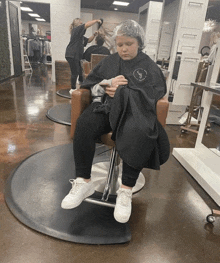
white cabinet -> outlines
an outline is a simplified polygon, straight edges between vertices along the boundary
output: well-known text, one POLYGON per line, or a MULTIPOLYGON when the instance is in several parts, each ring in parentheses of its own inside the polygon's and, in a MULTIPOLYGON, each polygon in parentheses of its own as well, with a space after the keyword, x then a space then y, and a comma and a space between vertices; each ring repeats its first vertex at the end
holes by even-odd
POLYGON ((180 19, 179 28, 179 32, 178 37, 179 41, 178 46, 178 52, 187 52, 191 53, 193 52, 197 53, 199 48, 200 43, 202 34, 202 30, 204 25, 205 18, 207 10, 208 0, 184 0, 182 4, 182 14, 180 19))
POLYGON ((163 22, 161 32, 160 41, 158 50, 158 54, 157 59, 168 59, 170 56, 170 52, 172 44, 174 31, 175 26, 174 23, 168 22, 163 22))
POLYGON ((190 53, 183 53, 181 59, 177 80, 175 85, 175 89, 173 103, 175 105, 188 105, 190 104, 193 88, 190 84, 190 83, 195 81, 195 79, 200 59, 200 54, 190 53))
POLYGON ((171 56, 169 66, 170 75, 168 81, 168 87, 171 86, 173 69, 174 69, 175 59, 177 52, 181 52, 185 56, 182 56, 181 67, 180 65, 174 96, 173 104, 178 105, 189 105, 191 97, 192 92, 192 88, 188 86, 190 82, 194 82, 195 80, 198 67, 198 63, 200 58, 199 52, 199 48, 206 14, 209 0, 180 0, 180 8, 175 30, 173 43, 171 52, 171 56), (186 55, 188 52, 190 59, 186 59, 186 55))
POLYGON ((181 26, 182 28, 193 29, 197 29, 201 30, 203 28, 204 22, 204 14, 206 13, 207 9, 207 7, 206 0, 184 0, 184 7, 183 5, 184 10, 185 10, 183 18, 182 16, 181 26))
POLYGON ((178 52, 181 52, 198 53, 198 49, 200 44, 202 34, 202 30, 194 29, 181 28, 181 30, 178 48, 178 52))
POLYGON ((158 48, 159 36, 161 20, 163 6, 163 2, 159 2, 149 1, 148 3, 139 8, 139 21, 140 25, 144 28, 145 34, 145 48, 143 51, 149 55, 153 60, 156 60, 157 52, 158 48))

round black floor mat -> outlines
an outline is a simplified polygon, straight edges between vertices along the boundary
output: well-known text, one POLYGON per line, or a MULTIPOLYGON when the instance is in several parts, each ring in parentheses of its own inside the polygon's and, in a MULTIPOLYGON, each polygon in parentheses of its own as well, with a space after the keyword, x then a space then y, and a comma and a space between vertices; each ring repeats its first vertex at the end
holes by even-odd
POLYGON ((71 104, 69 103, 67 104, 62 104, 56 105, 48 110, 46 114, 47 117, 51 120, 58 123, 71 126, 71 104))
POLYGON ((56 94, 62 97, 66 98, 71 99, 71 96, 69 92, 70 89, 61 89, 57 91, 56 94))
MULTIPOLYGON (((113 208, 90 203, 84 201, 78 208, 67 210, 62 209, 60 205, 63 198, 69 191, 71 187, 68 179, 75 178, 74 171, 74 166, 72 144, 68 144, 50 148, 39 152, 25 159, 8 178, 5 190, 5 199, 8 206, 11 211, 17 219, 29 227, 40 232, 59 239, 73 242, 91 244, 109 244, 124 243, 130 241, 131 237, 128 223, 122 224, 116 222, 113 216, 113 208)), ((109 160, 109 154, 103 147, 99 147, 96 151, 94 163, 109 160)), ((99 195, 96 191, 94 195, 99 195)))

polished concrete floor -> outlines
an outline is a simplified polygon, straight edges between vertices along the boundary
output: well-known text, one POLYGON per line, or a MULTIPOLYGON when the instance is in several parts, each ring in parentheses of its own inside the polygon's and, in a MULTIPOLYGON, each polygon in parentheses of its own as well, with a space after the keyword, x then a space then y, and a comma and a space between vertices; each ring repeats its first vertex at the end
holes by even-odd
POLYGON ((87 245, 68 242, 44 235, 29 228, 18 221, 9 210, 4 200, 4 187, 8 177, 21 161, 30 155, 47 148, 71 142, 70 135, 70 127, 49 121, 46 116, 47 110, 58 104, 71 102, 69 100, 56 95, 56 89, 55 84, 51 82, 51 69, 43 65, 40 65, 34 69, 32 76, 23 76, 0 83, 0 155, 1 161, 0 168, 0 263, 92 263, 190 263, 220 263, 220 218, 212 225, 206 223, 206 217, 216 205, 172 155, 172 147, 194 147, 196 135, 188 133, 181 134, 179 126, 166 125, 166 130, 170 139, 171 147, 171 155, 167 163, 162 166, 160 171, 143 170, 146 180, 146 185, 142 191, 133 196, 133 211, 129 222, 133 239, 129 243, 113 245, 87 245))

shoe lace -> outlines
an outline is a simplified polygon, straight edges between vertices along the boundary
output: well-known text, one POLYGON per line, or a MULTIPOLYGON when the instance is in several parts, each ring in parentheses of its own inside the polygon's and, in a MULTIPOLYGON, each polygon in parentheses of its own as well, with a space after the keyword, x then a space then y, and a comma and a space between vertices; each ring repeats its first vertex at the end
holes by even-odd
POLYGON ((128 192, 121 189, 119 189, 118 192, 119 200, 121 205, 126 206, 128 205, 132 195, 130 195, 132 194, 128 192))
POLYGON ((72 195, 73 193, 76 194, 79 190, 83 184, 84 183, 80 183, 75 180, 77 179, 70 179, 69 181, 72 185, 72 189, 70 191, 72 195))

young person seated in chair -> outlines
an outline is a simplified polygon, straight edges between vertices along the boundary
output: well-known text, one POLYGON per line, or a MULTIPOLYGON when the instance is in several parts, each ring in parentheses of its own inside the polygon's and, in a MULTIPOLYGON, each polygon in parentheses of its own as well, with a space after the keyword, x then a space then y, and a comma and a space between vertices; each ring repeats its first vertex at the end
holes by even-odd
POLYGON ((69 193, 62 201, 61 207, 65 209, 71 209, 79 206, 84 199, 94 193, 94 187, 90 177, 92 164, 95 151, 95 145, 98 138, 102 135, 112 131, 112 138, 115 142, 118 153, 123 162, 122 183, 117 193, 117 197, 114 212, 114 216, 117 221, 121 223, 126 223, 130 218, 132 207, 132 189, 135 185, 140 172, 144 168, 149 168, 159 170, 161 165, 168 160, 170 151, 169 141, 166 133, 164 129, 157 119, 156 106, 158 100, 164 97, 166 93, 166 83, 162 72, 156 64, 142 51, 144 47, 144 32, 141 26, 136 22, 132 20, 126 20, 116 27, 113 35, 118 52, 103 59, 93 70, 88 76, 81 86, 81 88, 86 88, 91 90, 92 98, 92 103, 83 112, 77 121, 73 144, 76 171, 76 180, 71 180, 72 188, 69 193))

